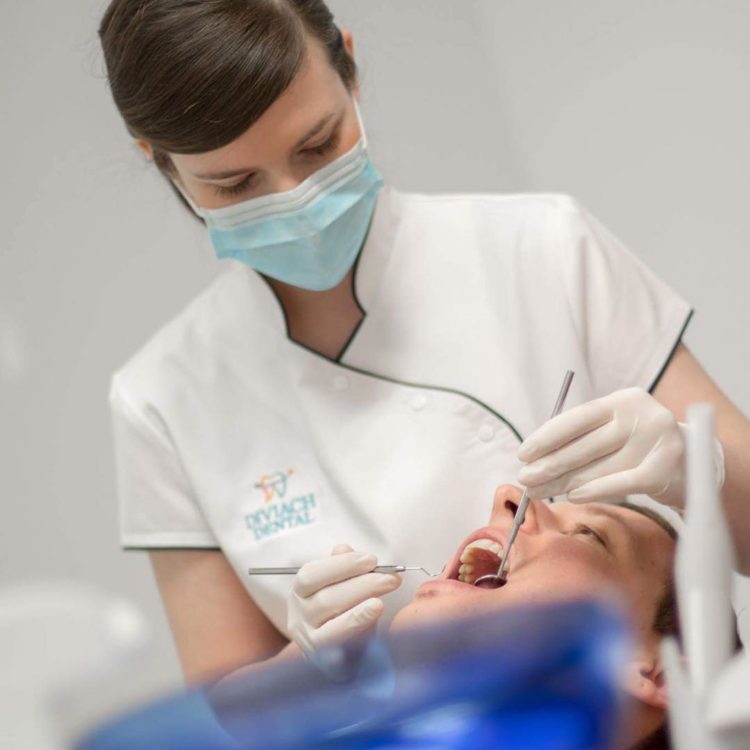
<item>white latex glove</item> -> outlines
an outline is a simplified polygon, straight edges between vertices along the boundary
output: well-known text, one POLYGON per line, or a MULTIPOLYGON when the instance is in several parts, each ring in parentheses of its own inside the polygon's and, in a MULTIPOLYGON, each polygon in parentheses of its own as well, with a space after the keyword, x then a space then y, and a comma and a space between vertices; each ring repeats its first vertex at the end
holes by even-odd
MULTIPOLYGON (((358 639, 374 628, 384 609, 384 604, 379 597, 400 587, 401 577, 397 574, 386 574, 371 572, 378 565, 376 555, 355 552, 348 544, 335 547, 331 556, 310 562, 301 567, 295 577, 292 591, 288 600, 287 624, 289 635, 312 661, 321 667, 320 653, 328 647, 336 647, 358 639)), ((340 652, 329 650, 328 655, 340 659, 340 652)))
MULTIPOLYGON (((672 413, 641 388, 628 388, 570 409, 550 420, 526 439, 519 449, 518 456, 526 465, 519 474, 519 482, 528 489, 531 497, 540 498, 566 494, 571 502, 586 502, 644 493, 665 504, 680 507, 684 506, 686 425, 677 422, 672 413)), ((714 462, 717 487, 722 487, 724 479, 724 462, 721 444, 715 439, 714 462)))

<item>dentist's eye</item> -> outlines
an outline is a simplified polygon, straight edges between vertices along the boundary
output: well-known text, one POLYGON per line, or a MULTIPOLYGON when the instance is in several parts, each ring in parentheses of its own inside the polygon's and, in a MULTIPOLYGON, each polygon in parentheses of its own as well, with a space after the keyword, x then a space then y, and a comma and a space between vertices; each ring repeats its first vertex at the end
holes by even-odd
POLYGON ((593 529, 591 527, 581 524, 576 527, 573 534, 580 535, 589 536, 595 539, 600 545, 606 549, 608 545, 603 537, 593 529))
POLYGON ((333 151, 338 147, 341 139, 341 135, 340 128, 337 128, 328 139, 321 144, 303 149, 302 153, 309 156, 324 156, 333 151))
POLYGON ((213 186, 217 194, 221 196, 233 196, 241 193, 248 188, 254 177, 254 174, 250 174, 237 184, 230 186, 221 186, 215 185, 213 186))

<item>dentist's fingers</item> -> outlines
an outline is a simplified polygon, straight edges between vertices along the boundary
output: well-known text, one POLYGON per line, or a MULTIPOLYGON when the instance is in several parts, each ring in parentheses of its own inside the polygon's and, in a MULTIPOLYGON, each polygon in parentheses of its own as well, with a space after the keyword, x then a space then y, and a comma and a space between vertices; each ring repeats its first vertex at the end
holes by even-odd
MULTIPOLYGON (((636 461, 629 455, 630 451, 626 447, 616 452, 591 462, 585 466, 571 471, 552 481, 527 488, 531 498, 542 498, 566 495, 591 482, 609 475, 615 475, 630 469, 636 461)), ((634 479, 643 478, 643 474, 633 474, 634 479)), ((638 463, 632 472, 637 472, 640 465, 638 463)), ((647 492, 644 488, 637 492, 647 492)))
MULTIPOLYGON (((641 388, 627 388, 571 410, 549 422, 527 440, 519 452, 519 458, 530 463, 519 473, 519 482, 528 488, 530 496, 535 498, 567 494, 571 501, 587 501, 617 495, 644 493, 664 503, 679 506, 684 503, 686 426, 678 423, 674 414, 641 388), (580 435, 581 430, 592 427, 600 417, 606 422, 580 435)), ((714 459, 716 485, 721 488, 724 478, 724 462, 720 444, 715 440, 714 459)))
POLYGON ((367 573, 362 575, 325 587, 308 597, 300 600, 300 607, 305 620, 311 627, 318 628, 327 622, 356 607, 365 601, 374 597, 382 596, 395 590, 402 584, 401 576, 397 574, 367 573))
POLYGON ((611 410, 603 399, 598 399, 575 407, 549 420, 526 439, 519 448, 518 458, 525 463, 529 463, 565 445, 571 441, 607 423, 611 417, 611 410))
MULTIPOLYGON (((663 465, 665 458, 664 451, 653 450, 642 458, 631 446, 627 446, 617 452, 563 476, 554 481, 529 489, 529 495, 534 498, 567 495, 571 502, 585 502, 629 494, 647 494, 658 499, 670 489, 670 475, 665 476, 663 465)), ((678 445, 675 449, 669 448, 670 454, 680 449, 678 445)), ((673 461, 672 455, 668 455, 665 460, 673 461)))
POLYGON ((330 620, 315 630, 312 640, 316 649, 334 645, 348 639, 363 635, 375 627, 384 610, 384 603, 379 598, 369 598, 353 608, 330 620))
POLYGON ((640 492, 642 478, 638 470, 631 469, 592 480, 569 492, 566 498, 572 503, 583 503, 620 498, 628 494, 636 494, 640 492))
POLYGON ((298 596, 305 598, 325 587, 372 571, 377 564, 377 557, 372 554, 364 554, 353 551, 334 554, 329 557, 309 562, 302 566, 294 578, 293 590, 298 596))
POLYGON ((658 451, 653 451, 646 456, 641 464, 632 469, 622 471, 606 476, 600 476, 582 484, 575 489, 568 493, 568 500, 579 503, 593 501, 608 497, 642 493, 648 494, 655 499, 665 502, 662 498, 671 488, 671 482, 677 481, 674 477, 666 479, 662 470, 662 464, 665 459, 658 451))
POLYGON ((518 480, 522 486, 530 488, 549 483, 600 458, 606 457, 623 447, 627 442, 629 434, 615 422, 610 422, 523 467, 519 474, 518 480))
POLYGON ((377 564, 376 555, 362 555, 347 545, 337 545, 329 557, 308 563, 299 569, 287 601, 287 628, 290 638, 299 646, 312 662, 317 664, 326 674, 333 674, 347 665, 343 662, 337 666, 325 660, 341 657, 346 661, 349 657, 339 648, 320 650, 322 646, 336 642, 343 646, 347 641, 360 635, 376 624, 384 609, 383 603, 378 597, 396 589, 402 582, 400 575, 372 572, 377 564))

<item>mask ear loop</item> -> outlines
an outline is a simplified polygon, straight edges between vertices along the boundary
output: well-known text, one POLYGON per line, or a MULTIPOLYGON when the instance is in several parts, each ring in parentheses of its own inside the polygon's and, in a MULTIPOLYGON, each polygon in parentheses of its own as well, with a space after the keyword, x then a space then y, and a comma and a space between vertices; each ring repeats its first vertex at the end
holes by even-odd
POLYGON ((205 216, 203 211, 193 200, 182 186, 178 182, 178 180, 171 180, 172 184, 189 206, 194 213, 200 218, 205 221, 205 216))
POLYGON ((353 96, 353 102, 358 124, 360 131, 360 141, 361 141, 363 150, 368 151, 368 143, 367 134, 361 114, 361 111, 357 99, 353 96))

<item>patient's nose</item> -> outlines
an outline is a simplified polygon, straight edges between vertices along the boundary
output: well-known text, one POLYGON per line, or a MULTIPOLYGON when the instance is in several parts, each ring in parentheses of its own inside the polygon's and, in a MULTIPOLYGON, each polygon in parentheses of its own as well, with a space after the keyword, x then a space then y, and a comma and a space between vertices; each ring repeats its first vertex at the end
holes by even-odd
MULTIPOLYGON (((490 520, 490 525, 508 532, 511 527, 523 494, 521 489, 512 485, 501 485, 496 491, 493 504, 493 508, 490 520)), ((533 533, 539 530, 540 520, 539 516, 544 514, 545 509, 541 501, 532 499, 528 504, 523 524, 521 528, 525 533, 533 533)))

